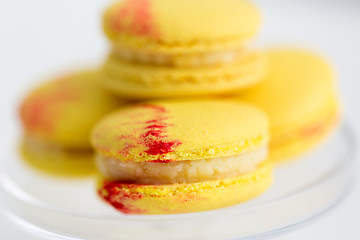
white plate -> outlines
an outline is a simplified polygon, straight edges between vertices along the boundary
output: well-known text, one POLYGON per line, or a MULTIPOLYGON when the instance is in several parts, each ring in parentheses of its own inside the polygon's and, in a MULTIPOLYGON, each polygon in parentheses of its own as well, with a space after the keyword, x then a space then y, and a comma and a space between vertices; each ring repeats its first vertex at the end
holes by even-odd
POLYGON ((296 160, 276 167, 274 184, 266 193, 248 202, 230 207, 217 210, 197 213, 170 215, 136 216, 122 214, 106 204, 96 195, 94 179, 70 180, 60 179, 42 174, 25 165, 15 152, 10 152, 0 175, 1 198, 6 206, 8 217, 32 233, 37 233, 42 236, 70 239, 100 239, 105 240, 120 239, 223 239, 261 237, 276 234, 304 223, 325 212, 345 196, 353 180, 355 168, 355 140, 351 129, 345 125, 320 146, 296 160))

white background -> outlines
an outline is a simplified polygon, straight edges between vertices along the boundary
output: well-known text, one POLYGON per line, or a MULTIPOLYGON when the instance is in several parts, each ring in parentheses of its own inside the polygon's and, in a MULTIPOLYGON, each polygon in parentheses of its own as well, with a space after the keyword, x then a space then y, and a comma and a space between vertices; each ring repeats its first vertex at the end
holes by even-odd
MULTIPOLYGON (((0 94, 0 146, 5 146, 9 136, 16 134, 20 129, 16 120, 16 107, 20 96, 38 81, 56 74, 70 71, 79 67, 100 64, 109 47, 106 39, 102 36, 100 19, 102 11, 109 1, 95 0, 0 0, 0 79, 1 83, 0 94)), ((303 46, 314 50, 327 57, 336 68, 339 80, 339 87, 343 99, 344 111, 346 119, 353 124, 355 130, 359 133, 360 127, 360 24, 360 1, 322 1, 298 0, 294 1, 276 0, 271 1, 257 0, 257 4, 262 10, 264 17, 264 23, 263 28, 257 40, 257 46, 303 46)), ((358 179, 352 192, 343 202, 329 213, 308 225, 273 239, 325 239, 329 240, 344 239, 360 239, 360 180, 358 179)), ((31 239, 5 219, 4 215, 0 215, 0 233, 1 239, 31 239)))

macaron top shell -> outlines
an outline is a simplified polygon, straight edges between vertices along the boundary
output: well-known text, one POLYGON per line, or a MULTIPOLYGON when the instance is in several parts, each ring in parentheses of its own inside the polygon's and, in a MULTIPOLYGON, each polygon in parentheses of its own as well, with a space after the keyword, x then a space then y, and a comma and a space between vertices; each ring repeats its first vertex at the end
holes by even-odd
POLYGON ((92 127, 100 118, 110 111, 122 104, 121 101, 109 95, 99 87, 97 82, 100 75, 95 71, 88 71, 86 72, 76 73, 62 77, 46 83, 33 91, 24 99, 20 107, 20 117, 25 129, 26 134, 37 139, 42 140, 54 145, 58 145, 67 148, 90 148, 89 138, 92 127))
POLYGON ((209 159, 213 158, 231 156, 265 147, 269 138, 267 118, 263 112, 248 104, 222 100, 188 100, 182 101, 174 100, 172 101, 156 101, 123 108, 107 117, 97 124, 92 134, 92 143, 95 149, 103 155, 109 157, 123 161, 146 162, 164 162, 188 160, 209 159))
POLYGON ((268 114, 270 122, 272 136, 281 135, 302 124, 318 117, 320 111, 328 106, 336 97, 334 75, 331 66, 323 59, 315 54, 301 50, 293 49, 281 49, 268 52, 268 70, 269 68, 268 76, 259 84, 249 89, 241 94, 239 99, 242 101, 247 101, 261 108, 268 114))
POLYGON ((244 0, 170 0, 126 0, 115 4, 108 9, 104 14, 103 23, 105 32, 108 38, 116 45, 137 50, 159 53, 177 53, 179 54, 238 48, 248 42, 257 33, 260 23, 260 14, 256 7, 244 0))

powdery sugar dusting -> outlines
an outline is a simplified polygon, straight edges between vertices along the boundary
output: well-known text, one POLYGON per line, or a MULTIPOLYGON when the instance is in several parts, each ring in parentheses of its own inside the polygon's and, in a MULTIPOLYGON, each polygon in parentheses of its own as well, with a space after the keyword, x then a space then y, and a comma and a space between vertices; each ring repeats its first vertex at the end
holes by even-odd
POLYGON ((137 186, 136 184, 132 184, 115 182, 105 181, 102 187, 98 192, 98 193, 104 200, 110 204, 116 209, 126 214, 142 214, 146 212, 145 210, 137 208, 130 203, 132 202, 141 199, 145 196, 141 193, 131 191, 131 188, 136 188, 137 186), (123 185, 126 185, 126 188, 123 188, 123 185))
POLYGON ((180 141, 176 140, 172 140, 168 138, 167 131, 168 127, 173 126, 165 121, 169 119, 166 109, 160 106, 148 104, 144 104, 139 107, 146 109, 151 109, 151 119, 148 120, 142 123, 138 123, 143 127, 134 130, 134 133, 144 132, 137 137, 136 134, 130 135, 122 135, 118 137, 118 139, 127 140, 122 149, 118 153, 125 157, 131 152, 131 150, 139 146, 144 146, 147 148, 143 152, 139 153, 139 156, 143 156, 145 154, 159 157, 151 162, 160 162, 164 163, 172 161, 167 159, 161 161, 161 158, 163 155, 174 151, 176 147, 180 145, 180 141))

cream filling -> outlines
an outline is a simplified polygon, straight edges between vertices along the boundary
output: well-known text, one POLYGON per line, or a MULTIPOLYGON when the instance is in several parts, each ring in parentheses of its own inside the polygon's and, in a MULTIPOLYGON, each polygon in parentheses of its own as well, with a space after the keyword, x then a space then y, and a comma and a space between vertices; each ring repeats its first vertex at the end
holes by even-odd
POLYGON ((117 57, 124 60, 137 62, 145 64, 150 64, 171 66, 184 67, 195 67, 212 65, 219 64, 228 64, 236 61, 240 57, 244 54, 244 50, 238 50, 208 53, 196 54, 180 55, 176 56, 161 54, 150 53, 133 51, 121 48, 114 48, 114 52, 117 57))
POLYGON ((215 158, 215 159, 194 160, 178 161, 165 163, 143 162, 125 162, 109 157, 105 157, 97 153, 96 164, 99 170, 107 179, 115 181, 128 181, 145 184, 160 184, 179 183, 196 182, 228 178, 234 177, 254 171, 260 163, 266 160, 267 154, 267 146, 257 150, 235 156, 215 158))

